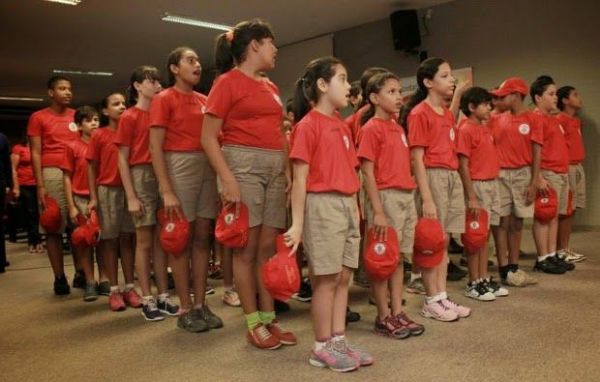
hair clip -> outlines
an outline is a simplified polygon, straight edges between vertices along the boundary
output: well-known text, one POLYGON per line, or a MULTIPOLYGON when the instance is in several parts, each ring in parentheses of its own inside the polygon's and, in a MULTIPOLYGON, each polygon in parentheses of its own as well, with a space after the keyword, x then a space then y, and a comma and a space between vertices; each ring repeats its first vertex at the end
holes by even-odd
POLYGON ((234 37, 234 33, 233 30, 230 30, 226 32, 225 35, 227 42, 230 43, 232 42, 234 37))

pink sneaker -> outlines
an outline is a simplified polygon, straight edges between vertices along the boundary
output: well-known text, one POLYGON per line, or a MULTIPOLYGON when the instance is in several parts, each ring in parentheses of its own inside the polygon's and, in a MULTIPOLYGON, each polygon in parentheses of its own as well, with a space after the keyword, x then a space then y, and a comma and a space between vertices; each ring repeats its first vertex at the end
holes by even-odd
POLYGON ((126 309, 126 306, 121 293, 119 292, 112 292, 109 296, 109 301, 108 299, 109 306, 112 311, 122 311, 126 309))
POLYGON ((422 309, 421 313, 423 317, 428 318, 432 318, 439 321, 446 322, 450 322, 458 320, 459 318, 458 314, 453 310, 443 305, 440 301, 429 303, 424 303, 422 309))
POLYGON ((440 301, 442 305, 449 309, 453 311, 457 314, 459 318, 464 318, 469 317, 471 313, 471 309, 465 306, 460 305, 451 300, 447 298, 441 301, 440 301))
POLYGON ((347 354, 350 358, 354 359, 358 363, 360 367, 369 366, 374 363, 374 357, 368 353, 354 346, 349 345, 346 339, 335 338, 331 340, 333 344, 335 350, 343 354, 347 354))
POLYGON ((123 296, 124 302, 128 305, 133 308, 138 308, 142 307, 142 300, 141 296, 137 293, 135 289, 132 288, 124 292, 123 291, 123 296))

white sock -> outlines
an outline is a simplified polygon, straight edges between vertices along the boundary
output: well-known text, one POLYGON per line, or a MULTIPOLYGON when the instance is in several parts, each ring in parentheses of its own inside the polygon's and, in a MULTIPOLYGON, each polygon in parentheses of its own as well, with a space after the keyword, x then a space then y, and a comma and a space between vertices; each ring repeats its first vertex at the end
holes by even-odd
POLYGON ((433 295, 435 296, 426 296, 425 299, 426 304, 431 304, 437 302, 436 297, 438 295, 433 295))
POLYGON ((547 255, 538 256, 538 262, 544 261, 546 259, 552 255, 549 254, 545 254, 547 255))
POLYGON ((555 256, 556 254, 555 250, 554 252, 549 253, 548 256, 551 257, 555 256))
POLYGON ((345 334, 340 334, 342 335, 334 335, 332 336, 332 340, 336 341, 340 340, 344 340, 345 338, 345 334))
POLYGON ((150 301, 154 300, 153 299, 153 296, 151 295, 147 296, 142 296, 142 301, 143 305, 148 305, 150 301))
POLYGON ((169 294, 167 293, 160 293, 162 294, 158 294, 158 301, 162 302, 169 297, 169 294))
POLYGON ((319 341, 315 341, 314 346, 314 351, 317 352, 321 350, 326 346, 327 342, 328 341, 322 341, 324 342, 319 341))
POLYGON ((417 279, 421 278, 421 273, 419 272, 420 273, 415 273, 411 272, 410 275, 410 282, 412 282, 417 279))
POLYGON ((135 287, 133 283, 128 283, 126 284, 125 285, 125 289, 123 290, 128 291, 134 288, 135 287))
POLYGON ((119 286, 117 285, 113 285, 115 286, 110 286, 110 291, 111 295, 113 293, 119 292, 119 286))
POLYGON ((438 294, 440 302, 442 300, 444 300, 448 299, 448 297, 446 291, 442 292, 441 292, 438 294))

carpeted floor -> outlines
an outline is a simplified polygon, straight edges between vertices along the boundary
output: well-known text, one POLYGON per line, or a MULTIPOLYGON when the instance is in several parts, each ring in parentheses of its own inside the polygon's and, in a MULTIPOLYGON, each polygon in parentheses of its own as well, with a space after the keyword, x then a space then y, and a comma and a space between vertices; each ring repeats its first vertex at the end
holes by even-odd
MULTIPOLYGON (((426 325, 426 332, 419 338, 397 341, 372 334, 375 309, 367 304, 368 291, 354 286, 351 292, 351 307, 362 314, 363 321, 349 325, 348 338, 376 355, 376 364, 344 376, 309 366, 307 359, 312 342, 308 304, 292 301, 292 310, 279 318, 299 336, 299 345, 272 351, 258 351, 245 342, 241 309, 228 307, 221 303, 222 289, 219 282, 211 281, 218 291, 207 299, 214 311, 225 320, 225 328, 202 334, 191 334, 178 329, 174 318, 155 323, 144 322, 138 309, 115 313, 108 311, 106 296, 93 303, 83 303, 79 289, 66 297, 54 297, 51 287, 51 271, 44 255, 27 253, 25 245, 8 244, 8 255, 12 264, 0 279, 0 381, 265 381, 324 381, 342 378, 352 381, 600 381, 600 256, 595 252, 600 246, 600 234, 596 232, 582 232, 573 234, 573 247, 589 256, 589 260, 564 276, 539 275, 539 285, 522 289, 511 288, 511 296, 487 303, 470 300, 463 296, 464 281, 449 283, 448 290, 456 300, 474 308, 472 317, 453 323, 441 323, 423 319, 418 314, 421 298, 407 293, 407 313, 426 325)), ((531 253, 534 249, 529 235, 525 235, 524 251, 531 253)), ((533 257, 522 258, 523 269, 530 271, 533 257)), ((72 279, 73 267, 67 266, 67 275, 72 279)))

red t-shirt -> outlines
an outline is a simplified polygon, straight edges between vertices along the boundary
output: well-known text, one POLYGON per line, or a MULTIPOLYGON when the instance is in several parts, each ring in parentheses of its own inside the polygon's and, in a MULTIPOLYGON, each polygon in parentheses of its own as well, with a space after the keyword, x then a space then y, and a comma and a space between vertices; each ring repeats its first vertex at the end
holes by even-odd
POLYGON ((89 144, 80 139, 71 142, 67 145, 65 159, 62 168, 65 171, 71 173, 72 193, 81 196, 89 196, 90 194, 88 178, 88 167, 87 159, 88 145, 89 144))
POLYGON ((172 87, 161 92, 154 97, 152 101, 149 113, 149 126, 152 128, 163 128, 166 130, 163 146, 164 151, 186 152, 195 151, 203 151, 200 140, 204 114, 206 103, 206 96, 197 92, 183 93, 172 87))
POLYGON ((283 113, 282 105, 276 85, 269 81, 259 81, 247 76, 237 69, 233 69, 217 78, 209 94, 205 112, 222 120, 223 145, 234 145, 247 146, 275 150, 284 150, 284 138, 282 133, 283 113))
POLYGON ((105 126, 94 131, 88 146, 87 155, 86 159, 89 161, 93 160, 97 163, 96 184, 106 186, 121 186, 122 184, 118 169, 118 148, 115 142, 117 132, 105 126))
POLYGON ((488 126, 475 123, 465 118, 458 127, 457 152, 459 155, 463 155, 469 159, 469 172, 472 180, 489 180, 497 178, 499 174, 500 166, 497 151, 494 143, 494 139, 488 126))
POLYGON ((536 110, 536 114, 543 120, 543 135, 544 141, 541 154, 541 169, 548 170, 561 174, 568 173, 570 160, 569 159, 569 149, 568 147, 564 129, 561 125, 558 119, 553 116, 546 115, 536 110))
POLYGON ((359 182, 356 170, 359 164, 351 137, 350 131, 344 122, 337 117, 327 116, 313 109, 293 128, 293 145, 289 154, 289 158, 305 161, 309 166, 309 171, 306 188, 308 192, 338 192, 349 196, 359 191, 359 182))
POLYGON ((54 113, 50 108, 46 108, 33 113, 30 117, 27 128, 27 135, 41 138, 41 163, 42 167, 60 167, 63 160, 65 146, 68 142, 79 139, 79 134, 77 126, 74 121, 74 116, 75 110, 71 109, 66 109, 64 113, 59 115, 54 113))
POLYGON ((360 124, 360 121, 365 112, 368 110, 369 106, 367 103, 360 108, 350 116, 345 119, 345 122, 349 128, 352 134, 353 140, 358 148, 359 145, 362 132, 361 133, 362 128, 360 124))
POLYGON ((33 169, 31 159, 31 152, 29 147, 19 144, 15 144, 12 149, 12 154, 19 156, 19 161, 17 169, 17 177, 19 186, 35 186, 36 184, 35 178, 33 173, 33 169))
POLYGON ((570 164, 576 164, 581 163, 585 158, 585 149, 584 147, 581 129, 581 121, 579 118, 570 116, 565 113, 561 113, 556 116, 565 131, 565 135, 569 148, 570 164))
POLYGON ((434 111, 428 103, 424 101, 413 108, 410 113, 407 120, 410 147, 424 147, 424 163, 426 168, 445 168, 451 170, 458 170, 458 162, 455 143, 456 132, 454 127, 455 119, 451 111, 444 107, 444 115, 440 115, 434 111))
POLYGON ((116 144, 129 147, 130 149, 128 162, 130 166, 142 164, 151 164, 151 157, 149 147, 149 112, 135 107, 131 107, 122 114, 120 119, 116 137, 116 144))
POLYGON ((543 131, 543 123, 537 115, 531 111, 526 111, 520 114, 515 115, 508 113, 493 115, 489 123, 497 150, 501 168, 514 169, 532 165, 532 142, 542 145, 544 144, 543 131))
POLYGON ((401 126, 394 120, 384 120, 379 118, 373 117, 361 128, 361 139, 357 153, 358 157, 368 160, 374 163, 374 173, 378 189, 387 189, 392 188, 406 190, 411 190, 416 188, 416 184, 411 173, 410 152, 408 146, 407 139, 401 126))

